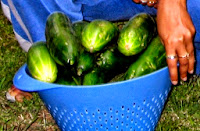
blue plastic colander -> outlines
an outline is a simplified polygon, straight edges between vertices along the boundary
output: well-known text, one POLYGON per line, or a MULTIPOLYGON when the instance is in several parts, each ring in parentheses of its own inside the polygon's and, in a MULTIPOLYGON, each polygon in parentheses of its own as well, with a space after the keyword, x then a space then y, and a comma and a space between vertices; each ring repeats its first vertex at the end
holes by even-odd
POLYGON ((47 83, 39 81, 29 76, 26 63, 18 71, 15 75, 13 81, 15 86, 19 89, 24 91, 37 92, 40 96, 44 103, 56 122, 60 129, 64 131, 80 131, 84 130, 99 131, 113 131, 111 130, 129 131, 133 130, 148 131, 154 130, 160 117, 170 90, 171 88, 171 82, 169 77, 168 68, 166 67, 147 75, 130 80, 119 82, 90 86, 70 86, 55 84, 47 83))

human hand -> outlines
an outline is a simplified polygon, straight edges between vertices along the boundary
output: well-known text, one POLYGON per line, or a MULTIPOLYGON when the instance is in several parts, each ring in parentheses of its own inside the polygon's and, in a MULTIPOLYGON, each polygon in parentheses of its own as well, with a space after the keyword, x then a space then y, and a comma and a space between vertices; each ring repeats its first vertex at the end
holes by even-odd
POLYGON ((188 73, 192 74, 194 71, 194 67, 195 59, 194 55, 193 38, 195 34, 195 29, 191 19, 187 11, 186 4, 186 0, 174 0, 173 2, 169 2, 169 0, 159 0, 159 3, 157 11, 157 21, 158 33, 165 47, 167 56, 167 62, 169 69, 170 77, 172 82, 175 86, 178 82, 178 70, 180 74, 180 78, 184 81, 188 80, 187 79, 187 73, 188 73), (177 65, 177 64, 179 61, 179 71, 177 65))
POLYGON ((133 0, 133 2, 142 4, 143 5, 148 5, 146 6, 157 8, 158 0, 133 0))

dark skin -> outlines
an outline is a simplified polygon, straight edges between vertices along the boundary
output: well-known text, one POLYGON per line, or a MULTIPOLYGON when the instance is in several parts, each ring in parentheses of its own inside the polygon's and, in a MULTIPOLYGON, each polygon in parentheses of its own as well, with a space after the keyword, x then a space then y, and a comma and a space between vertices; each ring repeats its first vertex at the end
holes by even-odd
MULTIPOLYGON (((170 77, 172 82, 172 84, 177 85, 179 77, 184 81, 188 80, 187 79, 187 74, 193 74, 194 70, 195 59, 194 52, 193 40, 195 33, 195 29, 189 14, 187 11, 186 4, 186 0, 173 0, 173 2, 169 2, 169 0, 160 0, 158 1, 154 0, 156 4, 152 4, 149 6, 153 7, 157 8, 157 23, 158 33, 161 39, 161 40, 165 47, 167 56, 178 56, 174 59, 167 59, 167 63, 169 68, 170 77), (185 56, 188 52, 189 53, 189 57, 182 57, 180 56, 185 56), (179 68, 177 65, 178 61, 179 63, 179 68)), ((141 3, 141 0, 132 0, 136 3, 141 3)), ((143 5, 149 5, 148 2, 144 4, 143 5)))
MULTIPOLYGON (((161 40, 165 47, 167 56, 172 55, 177 55, 177 58, 173 59, 167 59, 169 70, 171 80, 174 85, 178 84, 178 80, 179 76, 184 81, 188 80, 187 79, 187 75, 188 73, 193 74, 194 70, 195 58, 194 53, 193 40, 195 33, 195 29, 191 19, 187 11, 186 4, 186 0, 174 0, 169 2, 169 0, 132 0, 136 3, 149 6, 152 7, 157 8, 157 25, 158 33, 161 39, 161 40), (182 58, 178 56, 184 56, 188 53, 189 53, 189 57, 182 58), (179 69, 177 66, 178 61, 179 63, 179 69)), ((15 97, 17 101, 22 102, 23 98, 30 99, 32 98, 32 95, 28 93, 19 90, 14 87, 12 87, 9 91, 10 94, 15 97)))

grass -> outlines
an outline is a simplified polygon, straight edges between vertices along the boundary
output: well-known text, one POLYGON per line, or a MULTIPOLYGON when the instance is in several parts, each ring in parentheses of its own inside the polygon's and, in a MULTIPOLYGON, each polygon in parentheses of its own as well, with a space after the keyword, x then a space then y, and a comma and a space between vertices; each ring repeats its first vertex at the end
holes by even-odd
POLYGON ((200 78, 197 76, 192 76, 189 80, 188 82, 184 82, 182 83, 178 86, 173 87, 161 117, 156 130, 158 131, 173 130, 195 131, 200 130, 200 82, 200 78))
POLYGON ((42 102, 37 93, 33 93, 33 99, 28 101, 29 100, 26 100, 22 103, 16 103, 18 102, 13 103, 6 100, 5 95, 7 90, 11 87, 12 83, 12 80, 15 73, 26 61, 26 57, 27 53, 22 50, 14 36, 13 29, 11 23, 7 20, 3 14, 1 8, 0 10, 0 104, 1 102, 0 109, 0 131, 9 130, 32 130, 58 130, 58 128, 55 123, 51 116, 48 112, 44 106, 43 102, 42 102))
MULTIPOLYGON (((7 90, 11 87, 12 83, 12 79, 15 73, 26 61, 26 52, 23 51, 16 40, 10 23, 3 15, 0 9, 0 70, 0 124, 0 131, 8 130, 12 131, 31 130, 29 131, 38 130, 59 130, 51 116, 46 109, 43 103, 39 97, 37 93, 33 93, 33 100, 26 100, 22 103, 13 103, 6 100, 5 95, 7 90)), ((172 90, 170 94, 160 120, 157 126, 156 131, 170 131, 174 130, 187 131, 195 131, 200 130, 200 77, 195 76, 191 76, 187 82, 182 82, 180 85, 172 87, 172 90)))

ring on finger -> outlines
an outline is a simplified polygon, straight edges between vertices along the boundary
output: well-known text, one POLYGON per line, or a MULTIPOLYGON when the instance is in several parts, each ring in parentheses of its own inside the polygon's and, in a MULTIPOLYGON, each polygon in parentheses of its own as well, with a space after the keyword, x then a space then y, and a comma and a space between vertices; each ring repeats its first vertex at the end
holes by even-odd
POLYGON ((172 60, 177 58, 177 56, 175 55, 167 55, 167 57, 166 55, 167 59, 171 59, 172 60))
POLYGON ((148 1, 149 4, 156 4, 158 2, 156 1, 148 1))
POLYGON ((184 54, 186 55, 178 56, 180 58, 189 58, 189 53, 184 54))
POLYGON ((148 0, 141 0, 141 3, 145 4, 146 2, 147 4, 148 0))

